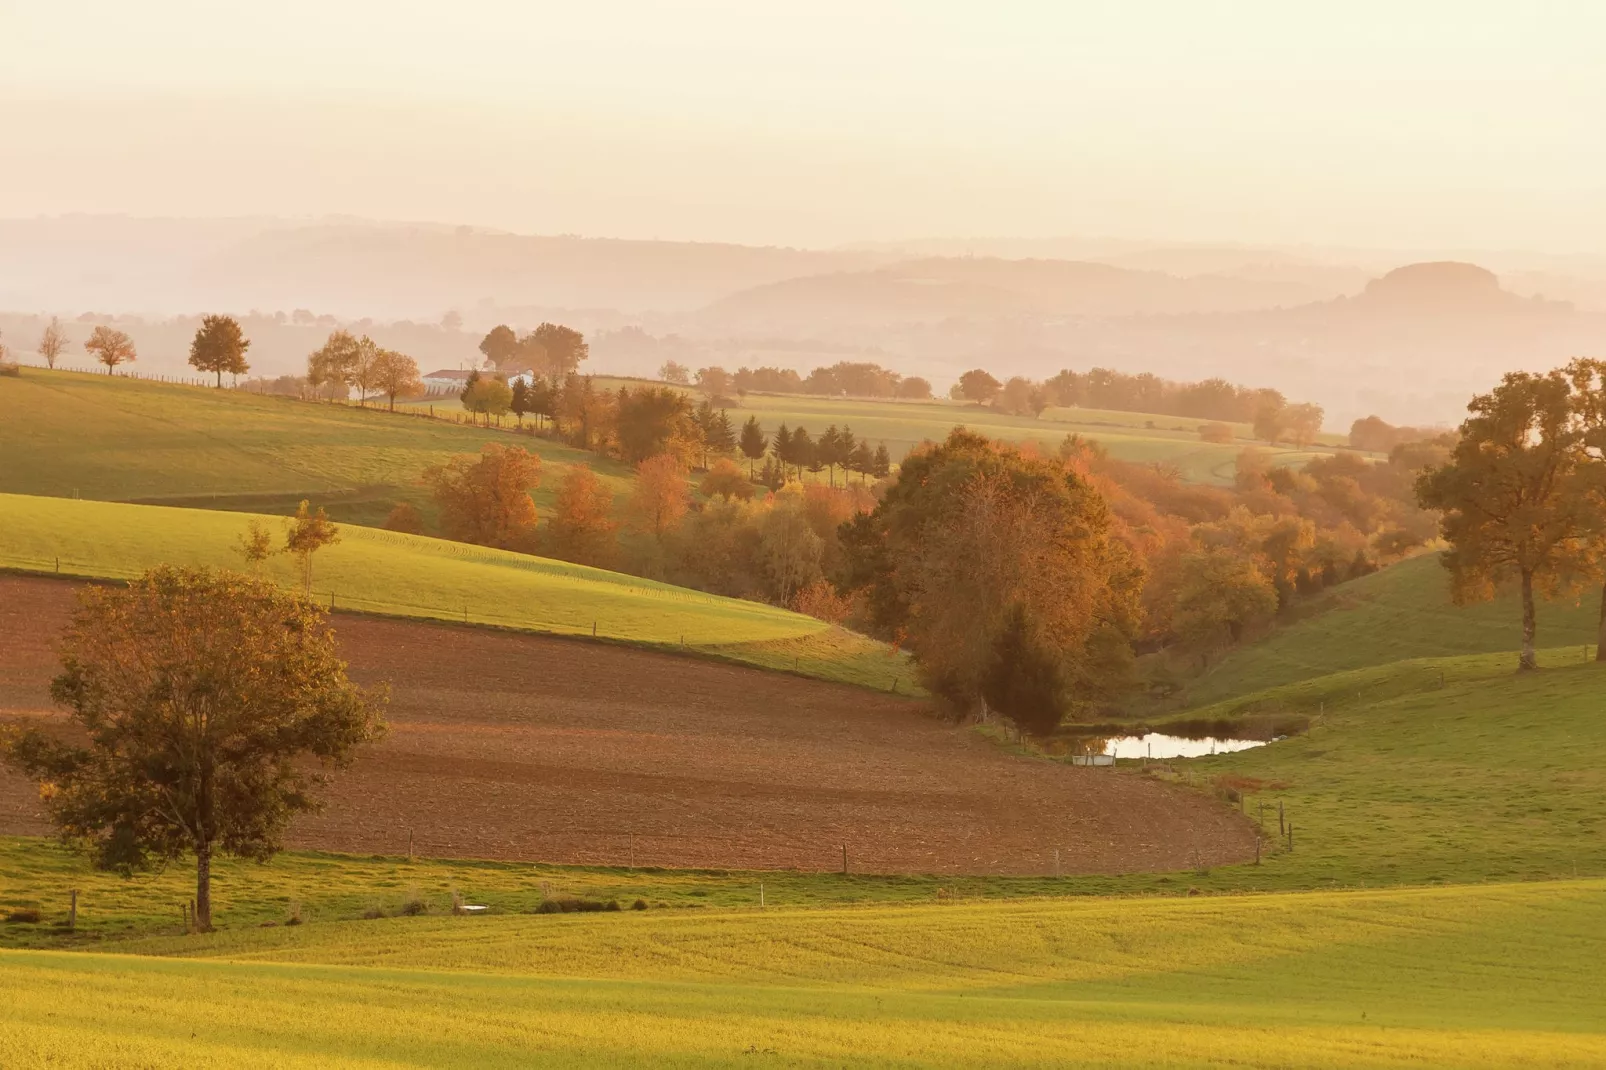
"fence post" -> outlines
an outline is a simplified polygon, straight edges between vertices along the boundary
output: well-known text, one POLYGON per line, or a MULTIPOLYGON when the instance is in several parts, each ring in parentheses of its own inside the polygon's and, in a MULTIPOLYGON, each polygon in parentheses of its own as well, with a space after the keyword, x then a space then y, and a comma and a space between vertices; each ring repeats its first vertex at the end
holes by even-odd
POLYGON ((849 873, 848 856, 847 848, 844 843, 841 848, 842 854, 842 872, 845 876, 849 873))
POLYGON ((71 890, 70 908, 68 924, 69 930, 75 930, 78 907, 78 890, 75 888, 71 890))

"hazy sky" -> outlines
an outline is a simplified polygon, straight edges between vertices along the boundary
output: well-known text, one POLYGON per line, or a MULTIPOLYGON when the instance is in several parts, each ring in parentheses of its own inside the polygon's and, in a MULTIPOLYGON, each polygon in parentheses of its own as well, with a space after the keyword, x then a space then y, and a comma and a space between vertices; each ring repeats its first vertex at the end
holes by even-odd
POLYGON ((329 214, 461 222, 533 232, 817 245, 937 235, 1109 235, 1159 239, 1606 251, 1606 2, 1131 0, 1120 2, 607 2, 235 2, 0 0, 0 216, 110 211, 150 215, 329 214))

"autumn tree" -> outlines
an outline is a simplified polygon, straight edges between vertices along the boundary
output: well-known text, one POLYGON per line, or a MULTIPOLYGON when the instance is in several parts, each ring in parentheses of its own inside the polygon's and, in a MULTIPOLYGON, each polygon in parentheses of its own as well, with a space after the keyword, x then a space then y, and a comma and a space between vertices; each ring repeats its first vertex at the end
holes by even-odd
POLYGON ((1516 579, 1521 597, 1522 637, 1519 671, 1536 669, 1536 593, 1553 593, 1565 584, 1599 519, 1582 480, 1587 474, 1584 438, 1573 417, 1570 380, 1562 371, 1541 374, 1509 372, 1492 392, 1476 396, 1467 406, 1472 415, 1460 425, 1460 437, 1447 464, 1426 470, 1417 481, 1417 494, 1422 506, 1442 511, 1441 532, 1451 548, 1441 558, 1450 575, 1457 603, 1488 600, 1500 583, 1516 579))
POLYGON ((313 557, 321 548, 339 542, 338 527, 329 520, 323 506, 311 511, 309 501, 302 500, 287 529, 284 551, 298 558, 302 575, 304 593, 310 595, 313 575, 312 563, 313 557))
POLYGON ((395 505, 385 519, 383 526, 386 530, 402 533, 420 535, 424 533, 423 519, 418 509, 410 502, 402 502, 395 505))
POLYGON ((225 371, 235 376, 249 372, 249 366, 244 356, 250 345, 239 324, 233 317, 224 315, 209 315, 204 317, 192 341, 188 363, 199 371, 216 373, 216 387, 221 389, 221 376, 225 371))
POLYGON ((37 346, 37 351, 45 361, 48 368, 53 369, 67 345, 67 338, 56 317, 52 316, 51 320, 44 330, 37 346))
POLYGON ((575 375, 579 367, 589 356, 589 346, 582 333, 565 326, 544 322, 520 342, 520 356, 529 362, 532 368, 557 376, 575 375))
POLYGON ((461 455, 424 473, 440 509, 441 523, 448 539, 508 549, 519 549, 527 543, 538 518, 531 494, 540 484, 540 457, 521 448, 486 443, 479 456, 461 455))
MULTIPOLYGON (((1084 479, 1049 460, 1028 455, 964 429, 955 429, 942 444, 917 451, 904 461, 898 478, 872 513, 853 520, 841 529, 846 559, 844 586, 862 591, 873 628, 884 636, 905 636, 930 688, 957 709, 969 711, 984 701, 999 649, 1010 644, 1036 658, 1046 649, 1057 661, 1063 686, 1052 711, 1055 715, 1110 699, 1131 681, 1131 636, 1137 626, 1137 594, 1142 576, 1124 545, 1112 535, 1109 512, 1101 495, 1084 479)), ((1053 718, 1043 708, 1003 711, 1034 731, 1053 718)))
POLYGON ((1313 403, 1298 403, 1286 407, 1283 411, 1282 425, 1295 447, 1303 449, 1313 443, 1320 434, 1324 413, 1322 407, 1313 403))
POLYGON ((922 377, 912 376, 901 379, 896 389, 896 397, 914 400, 929 400, 932 396, 932 388, 930 382, 922 377))
POLYGON ((638 464, 635 485, 628 506, 638 528, 661 543, 667 534, 678 526, 688 509, 689 489, 684 469, 675 456, 665 453, 643 460, 638 464))
POLYGON ((377 353, 372 370, 374 386, 387 397, 389 411, 393 411, 397 397, 408 398, 424 394, 424 387, 416 360, 395 350, 380 349, 377 353))
POLYGON ((748 500, 753 496, 754 491, 752 483, 748 476, 744 475, 735 463, 725 458, 719 458, 713 465, 700 484, 699 491, 706 498, 721 497, 748 500))
POLYGON ((793 484, 777 493, 775 503, 764 516, 761 528, 760 551, 764 569, 772 585, 772 592, 779 604, 790 605, 796 593, 823 579, 821 564, 823 542, 810 523, 805 511, 801 488, 793 484))
POLYGON ((136 348, 131 338, 124 332, 104 325, 96 327, 84 345, 85 350, 95 355, 95 360, 107 366, 109 376, 119 364, 136 361, 137 357, 136 348))
POLYGON ((382 693, 362 691, 348 680, 331 631, 316 607, 261 580, 226 573, 159 568, 123 588, 87 586, 61 641, 63 671, 51 682, 52 699, 69 709, 86 742, 67 742, 42 729, 23 731, 5 741, 7 763, 45 784, 45 807, 65 840, 89 844, 96 865, 130 874, 193 854, 196 865, 195 923, 202 932, 212 929, 211 865, 218 852, 264 862, 282 848, 283 833, 294 816, 318 809, 316 790, 327 780, 323 770, 348 765, 359 745, 382 734, 382 693))
POLYGON ((998 394, 1002 387, 998 380, 981 368, 968 370, 960 376, 957 385, 960 398, 984 404, 998 394))
POLYGON ((733 389, 733 382, 732 377, 724 368, 717 366, 712 366, 698 370, 695 377, 698 388, 703 392, 711 397, 720 397, 730 394, 733 389))
POLYGON ((252 520, 238 538, 236 549, 253 573, 259 575, 264 564, 275 553, 270 532, 259 520, 252 520))
MULTIPOLYGON (((1573 391, 1574 424, 1586 457, 1580 481, 1593 504, 1596 523, 1587 547, 1587 560, 1576 560, 1574 572, 1606 573, 1606 360, 1580 358, 1570 362, 1564 371, 1570 381, 1573 391)), ((1598 623, 1596 661, 1606 661, 1606 583, 1603 583, 1598 623)))
POLYGON ((691 383, 691 370, 684 365, 672 359, 667 361, 660 367, 658 375, 661 380, 671 384, 685 386, 691 383))
POLYGON ((492 328, 480 342, 478 348, 490 364, 498 369, 512 364, 521 354, 521 346, 518 337, 511 328, 504 324, 492 328))
POLYGON ((750 416, 741 429, 739 440, 739 447, 742 453, 749 461, 749 478, 753 478, 753 463, 763 459, 769 447, 769 441, 755 416, 750 416))
POLYGON ((549 555, 560 559, 598 567, 610 567, 616 555, 616 533, 618 525, 613 519, 613 494, 589 466, 578 463, 569 467, 559 483, 555 500, 555 511, 545 529, 543 548, 549 555))
POLYGON ((498 376, 488 375, 475 378, 466 386, 461 396, 462 403, 469 412, 482 415, 488 427, 493 416, 499 416, 510 411, 513 394, 507 383, 498 376))
POLYGON ((1256 408, 1253 418, 1253 431, 1256 438, 1264 441, 1270 445, 1274 445, 1284 437, 1287 421, 1287 407, 1281 396, 1264 398, 1256 408))
POLYGON ((1273 585, 1251 559, 1221 547, 1200 549, 1184 554, 1177 567, 1181 578, 1173 599, 1172 624, 1178 638, 1206 654, 1221 646, 1237 643, 1254 627, 1269 621, 1278 610, 1278 595, 1273 585))
POLYGON ((349 388, 354 384, 359 356, 360 343, 355 336, 345 330, 336 330, 329 335, 323 346, 307 357, 307 378, 310 385, 320 393, 334 387, 349 394, 349 388))

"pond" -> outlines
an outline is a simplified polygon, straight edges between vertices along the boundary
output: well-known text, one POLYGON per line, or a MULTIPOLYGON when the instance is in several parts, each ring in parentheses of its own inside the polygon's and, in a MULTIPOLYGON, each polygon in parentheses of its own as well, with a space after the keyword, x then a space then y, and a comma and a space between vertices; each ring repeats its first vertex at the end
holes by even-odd
POLYGON ((1194 738, 1158 733, 1149 733, 1141 736, 1128 736, 1105 739, 1102 753, 1111 754, 1120 759, 1151 758, 1155 759, 1199 757, 1245 750, 1265 745, 1269 740, 1262 739, 1222 738, 1212 737, 1194 738))

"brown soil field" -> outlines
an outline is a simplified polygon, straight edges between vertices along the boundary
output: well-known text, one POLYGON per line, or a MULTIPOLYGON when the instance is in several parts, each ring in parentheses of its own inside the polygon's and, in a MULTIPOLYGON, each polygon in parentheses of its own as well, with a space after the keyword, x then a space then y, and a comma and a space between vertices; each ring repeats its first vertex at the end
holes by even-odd
MULTIPOLYGON (((944 722, 915 701, 758 670, 583 641, 336 614, 334 626, 356 680, 391 685, 390 731, 330 786, 326 811, 295 822, 291 845, 346 852, 403 854, 411 834, 418 855, 660 867, 838 869, 846 846, 850 869, 866 873, 1048 874, 1058 866, 1064 874, 1173 870, 1251 858, 1255 833, 1233 809, 1196 792, 1133 774, 1013 755, 967 729, 944 722)), ((75 584, 47 579, 0 576, 0 717, 65 717, 49 703, 48 684, 58 664, 52 643, 74 606, 75 584)), ((0 834, 47 833, 35 786, 0 769, 0 834)))

